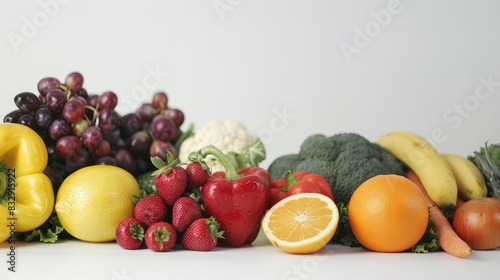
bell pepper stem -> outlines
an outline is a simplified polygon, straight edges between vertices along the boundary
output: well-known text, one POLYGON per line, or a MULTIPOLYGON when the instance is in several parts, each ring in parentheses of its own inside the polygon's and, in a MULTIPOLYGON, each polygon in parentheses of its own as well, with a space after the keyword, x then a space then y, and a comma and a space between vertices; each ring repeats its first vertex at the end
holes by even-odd
POLYGON ((5 162, 6 161, 1 161, 0 164, 0 198, 3 197, 7 190, 8 186, 8 174, 9 168, 5 162))
POLYGON ((282 191, 287 192, 293 185, 299 181, 291 170, 286 170, 288 171, 285 171, 282 177, 286 181, 287 185, 286 186, 282 188, 282 191))
POLYGON ((233 181, 243 176, 238 174, 235 167, 224 153, 219 149, 213 145, 208 145, 196 152, 192 152, 189 156, 190 159, 194 159, 199 162, 207 156, 210 155, 215 157, 223 166, 225 170, 225 177, 223 178, 233 181))

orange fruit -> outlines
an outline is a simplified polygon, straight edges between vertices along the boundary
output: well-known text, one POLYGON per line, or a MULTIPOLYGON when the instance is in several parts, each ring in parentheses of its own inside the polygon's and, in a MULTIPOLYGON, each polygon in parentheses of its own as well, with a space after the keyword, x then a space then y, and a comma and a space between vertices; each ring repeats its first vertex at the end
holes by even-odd
POLYGON ((277 203, 265 213, 262 223, 262 228, 265 235, 270 242, 275 246, 288 253, 305 254, 316 252, 325 246, 335 233, 339 220, 339 213, 337 207, 332 199, 324 195, 316 193, 298 193, 285 198, 277 203))
POLYGON ((370 250, 380 252, 401 252, 409 249, 419 241, 425 233, 429 218, 428 206, 423 195, 417 186, 411 181, 405 177, 398 175, 389 174, 385 175, 378 175, 367 180, 360 185, 354 192, 349 202, 348 209, 348 214, 351 227, 355 236, 362 245, 370 250))

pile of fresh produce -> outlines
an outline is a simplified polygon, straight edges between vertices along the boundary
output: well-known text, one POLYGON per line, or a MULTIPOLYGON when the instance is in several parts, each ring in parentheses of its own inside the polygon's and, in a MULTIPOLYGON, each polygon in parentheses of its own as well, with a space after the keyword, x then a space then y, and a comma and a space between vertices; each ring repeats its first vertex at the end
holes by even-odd
POLYGON ((197 151, 191 153, 189 157, 191 161, 185 166, 169 152, 165 163, 158 157, 151 158, 157 169, 151 174, 154 178, 152 182, 146 181, 142 189, 142 197, 135 197, 136 203, 134 209, 133 218, 125 219, 117 226, 116 239, 119 245, 126 249, 138 249, 145 243, 148 248, 154 251, 169 251, 179 242, 184 249, 199 251, 209 251, 216 247, 220 238, 229 246, 236 247, 251 243, 256 239, 261 225, 260 221, 268 208, 269 198, 269 177, 266 170, 256 166, 237 169, 223 152, 211 144, 197 151), (205 160, 209 156, 216 159, 220 162, 224 169, 212 173, 205 160))
MULTIPOLYGON (((364 247, 376 251, 389 252, 409 250, 413 252, 424 253, 443 250, 457 257, 466 257, 472 253, 473 249, 493 249, 500 246, 500 201, 498 197, 500 182, 500 145, 491 145, 483 147, 468 158, 452 154, 441 154, 423 138, 411 132, 397 131, 381 135, 374 144, 356 133, 340 133, 332 136, 312 135, 305 139, 297 154, 282 155, 273 161, 268 170, 271 179, 283 186, 285 181, 289 181, 290 173, 311 172, 323 176, 329 183, 340 214, 338 226, 331 242, 354 247, 364 247), (419 188, 424 197, 407 196, 411 189, 401 194, 403 185, 412 185, 419 188), (417 215, 428 217, 428 220, 415 221, 417 215), (413 235, 413 240, 397 248, 397 244, 410 239, 413 235), (405 205, 416 205, 404 211, 405 205), (429 207, 422 210, 423 203, 429 207), (419 224, 419 230, 412 228, 419 224), (404 201, 403 197, 408 197, 409 201, 404 201), (402 217, 407 210, 407 217, 402 217), (415 240, 415 232, 419 234, 415 240)), ((290 189, 285 186, 282 190, 290 189)), ((315 192, 321 193, 319 188, 315 192)))
POLYGON ((93 242, 115 242, 125 249, 147 248, 160 252, 180 249, 208 251, 220 246, 235 248, 254 242, 261 231, 273 246, 286 252, 303 254, 317 252, 329 243, 381 252, 403 252, 428 253, 442 250, 456 257, 468 257, 476 250, 490 250, 500 247, 500 144, 485 144, 468 157, 441 153, 422 137, 412 132, 399 131, 383 134, 374 143, 357 133, 340 133, 329 136, 317 134, 306 137, 296 153, 285 154, 274 159, 267 170, 259 166, 266 157, 265 145, 241 123, 233 120, 212 120, 196 131, 192 124, 185 132, 180 129, 186 118, 181 110, 170 106, 166 92, 154 92, 151 102, 140 104, 135 111, 120 115, 115 109, 118 103, 118 96, 110 90, 101 94, 89 94, 83 86, 83 75, 73 71, 62 82, 52 77, 41 78, 37 87, 38 93, 24 92, 13 97, 16 109, 5 115, 0 131, 0 227, 10 229, 0 233, 0 241, 35 240, 54 242, 64 237, 93 242))

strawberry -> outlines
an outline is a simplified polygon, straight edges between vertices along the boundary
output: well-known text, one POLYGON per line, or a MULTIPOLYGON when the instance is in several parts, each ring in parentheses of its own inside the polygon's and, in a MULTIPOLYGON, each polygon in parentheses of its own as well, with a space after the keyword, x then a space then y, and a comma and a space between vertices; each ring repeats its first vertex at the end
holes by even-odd
POLYGON ((165 163, 161 158, 157 156, 151 157, 152 164, 157 168, 152 174, 152 176, 155 176, 154 181, 157 190, 159 194, 165 201, 168 206, 172 206, 175 202, 184 192, 186 190, 188 179, 185 169, 180 166, 179 160, 174 158, 173 154, 171 152, 167 152, 167 162, 165 163))
POLYGON ((125 249, 137 249, 141 247, 143 243, 144 233, 144 228, 139 221, 134 218, 128 218, 118 223, 115 233, 115 238, 118 245, 125 249))
POLYGON ((145 236, 145 242, 147 247, 152 250, 158 252, 165 252, 171 250, 174 246, 176 242, 177 237, 177 233, 174 227, 169 223, 164 221, 160 221, 154 223, 148 227, 145 236))
POLYGON ((191 189, 196 188, 201 186, 208 181, 209 177, 208 166, 203 162, 190 162, 186 167, 186 171, 188 178, 188 180, 187 189, 191 189))
POLYGON ((200 204, 196 200, 191 197, 187 196, 182 196, 177 199, 173 206, 172 211, 172 223, 175 229, 179 232, 184 231, 188 226, 194 220, 202 217, 202 210, 200 204))
POLYGON ((207 251, 211 250, 217 246, 218 240, 219 238, 223 238, 223 231, 219 231, 220 225, 213 216, 209 218, 199 218, 195 220, 188 226, 183 235, 181 241, 182 246, 186 249, 190 250, 201 251, 207 251))
POLYGON ((166 204, 163 198, 155 194, 150 194, 140 199, 136 204, 134 208, 134 217, 141 223, 148 226, 155 222, 165 219, 168 209, 166 204))

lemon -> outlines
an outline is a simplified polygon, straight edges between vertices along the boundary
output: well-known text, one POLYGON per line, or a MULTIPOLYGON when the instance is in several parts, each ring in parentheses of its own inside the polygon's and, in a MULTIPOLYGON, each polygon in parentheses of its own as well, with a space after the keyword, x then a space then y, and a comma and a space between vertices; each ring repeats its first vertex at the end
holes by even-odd
POLYGON ((134 203, 131 196, 139 196, 139 186, 133 175, 121 168, 109 165, 94 165, 79 169, 68 176, 62 183, 57 193, 55 205, 55 210, 62 225, 66 231, 74 237, 81 240, 91 242, 106 242, 115 240, 115 231, 118 224, 123 220, 133 216, 134 203))
POLYGON ((262 228, 265 235, 270 242, 275 246, 288 253, 304 254, 313 253, 324 247, 330 240, 333 236, 337 228, 339 221, 339 211, 333 200, 324 195, 316 193, 298 193, 285 198, 280 201, 271 208, 264 216, 262 223, 262 228))

